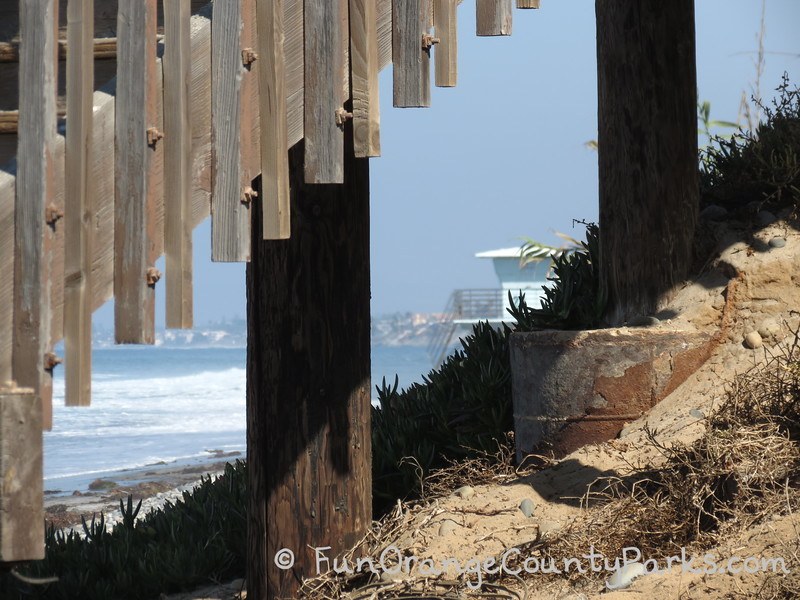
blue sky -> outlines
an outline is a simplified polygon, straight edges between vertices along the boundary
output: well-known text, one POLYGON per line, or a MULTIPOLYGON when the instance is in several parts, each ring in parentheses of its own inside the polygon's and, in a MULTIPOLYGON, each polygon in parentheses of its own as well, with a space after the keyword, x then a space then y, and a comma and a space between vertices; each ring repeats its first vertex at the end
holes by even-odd
MULTIPOLYGON (((572 219, 597 220, 597 156, 583 144, 597 135, 594 0, 543 0, 541 10, 515 11, 512 37, 476 38, 473 1, 464 2, 459 9, 459 79, 457 88, 434 88, 431 109, 393 109, 391 69, 381 73, 381 158, 371 159, 371 211, 372 311, 377 315, 398 311, 433 312, 442 310, 453 288, 496 287, 496 279, 490 262, 473 258, 476 252, 519 244, 526 237, 557 244, 553 230, 581 236, 583 232, 572 227, 572 219)), ((736 121, 742 90, 748 90, 755 76, 754 62, 761 11, 761 0, 696 0, 698 83, 700 100, 710 100, 712 118, 736 121)), ((245 315, 244 265, 210 263, 210 228, 208 222, 195 231, 195 324, 245 315)), ((785 70, 796 84, 800 83, 800 3, 796 0, 766 0, 766 66, 760 90, 768 100, 785 70)), ((114 318, 110 304, 96 314, 97 323, 111 327, 114 318)), ((163 326, 164 285, 158 286, 157 322, 163 326)))

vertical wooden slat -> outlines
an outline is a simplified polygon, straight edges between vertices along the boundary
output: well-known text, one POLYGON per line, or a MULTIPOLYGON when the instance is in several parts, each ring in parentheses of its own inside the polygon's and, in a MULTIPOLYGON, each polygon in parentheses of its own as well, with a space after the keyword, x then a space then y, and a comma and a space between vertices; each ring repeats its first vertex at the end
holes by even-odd
POLYGON ((154 343, 154 267, 149 262, 153 241, 147 233, 154 234, 155 150, 158 144, 156 82, 156 0, 143 0, 135 2, 120 2, 118 10, 118 42, 115 132, 115 258, 114 281, 115 303, 115 335, 117 343, 154 343))
POLYGON ((513 11, 512 0, 476 0, 476 32, 478 36, 509 36, 512 32, 512 19, 513 11))
POLYGON ((367 157, 380 156, 380 112, 379 108, 377 19, 376 0, 350 0, 350 48, 353 119, 354 151, 356 157, 367 157))
POLYGON ((290 234, 290 212, 287 115, 284 45, 284 9, 282 0, 270 2, 257 2, 258 47, 259 59, 257 63, 260 91, 259 110, 260 114, 262 198, 258 199, 261 203, 263 239, 287 239, 290 234))
POLYGON ((0 513, 0 563, 44 559, 43 467, 42 424, 41 400, 31 388, 4 388, 0 385, 0 479, 3 483, 0 493, 1 508, 0 513))
POLYGON ((20 69, 18 158, 15 205, 14 266, 14 316, 12 376, 20 386, 30 387, 41 400, 42 426, 50 429, 52 410, 52 366, 46 363, 45 356, 50 348, 51 311, 50 284, 52 253, 47 250, 52 246, 53 228, 46 223, 48 208, 52 209, 57 184, 55 158, 56 120, 55 26, 57 15, 55 0, 21 0, 19 4, 20 16, 20 69))
POLYGON ((317 0, 306 0, 304 6, 305 31, 304 35, 305 57, 304 95, 305 179, 306 183, 343 183, 343 129, 337 124, 336 111, 342 109, 343 69, 343 31, 332 24, 341 23, 340 0, 321 2, 317 0))
POLYGON ((423 36, 428 33, 427 25, 430 0, 392 0, 392 34, 393 78, 393 102, 395 107, 430 107, 430 50, 423 49, 423 36))
POLYGON ((516 8, 521 9, 536 9, 540 8, 540 0, 516 0, 516 8))
POLYGON ((257 177, 260 171, 260 136, 259 93, 259 81, 257 63, 259 56, 257 49, 258 43, 256 13, 256 0, 240 0, 242 27, 240 43, 240 55, 244 68, 242 72, 241 91, 241 106, 240 129, 241 143, 240 147, 242 171, 241 176, 242 189, 253 184, 253 180, 257 177))
POLYGON ((192 148, 189 99, 191 61, 190 48, 190 0, 169 0, 164 3, 165 47, 163 60, 164 120, 165 138, 164 142, 165 196, 164 216, 166 267, 166 326, 170 328, 191 328, 193 321, 192 286, 192 230, 190 216, 190 200, 192 148))
POLYGON ((67 43, 71 50, 67 56, 67 123, 65 156, 67 177, 65 183, 64 317, 65 363, 65 401, 68 406, 85 406, 90 404, 91 392, 92 282, 92 237, 94 217, 93 182, 91 170, 94 63, 93 50, 94 24, 94 0, 67 0, 67 43))
POLYGON ((12 377, 12 364, 14 320, 14 248, 15 242, 14 225, 15 188, 16 177, 0 169, 0 387, 11 385, 12 377))
POLYGON ((212 260, 226 262, 250 261, 250 208, 241 185, 243 168, 241 162, 241 135, 242 79, 245 68, 242 61, 241 34, 242 29, 241 4, 239 0, 213 3, 212 35, 212 260))
POLYGON ((376 0, 377 8, 377 30, 378 42, 379 64, 379 71, 385 67, 392 63, 392 5, 394 0, 376 0))
POLYGON ((440 40, 435 49, 435 84, 439 87, 454 87, 457 83, 457 11, 458 0, 434 0, 434 26, 435 36, 440 40))

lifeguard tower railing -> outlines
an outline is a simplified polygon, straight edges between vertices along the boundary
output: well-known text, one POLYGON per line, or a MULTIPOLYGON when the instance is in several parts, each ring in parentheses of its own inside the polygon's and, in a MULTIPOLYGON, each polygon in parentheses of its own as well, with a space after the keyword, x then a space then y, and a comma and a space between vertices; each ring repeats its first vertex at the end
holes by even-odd
MULTIPOLYGON (((117 343, 154 343, 154 290, 163 276, 154 268, 157 257, 166 254, 166 317, 168 328, 192 327, 192 230, 210 214, 212 219, 212 261, 247 261, 250 257, 251 206, 260 201, 265 240, 289 236, 288 148, 304 139, 306 183, 342 183, 344 132, 352 132, 354 152, 360 158, 380 155, 378 71, 393 62, 394 107, 424 107, 430 104, 431 62, 435 63, 435 85, 455 86, 457 77, 457 0, 217 0, 144 0, 96 3, 91 0, 0 0, 0 451, 0 470, 15 480, 0 491, 0 563, 42 556, 41 429, 51 427, 52 371, 62 359, 53 353, 53 344, 65 339, 66 404, 85 405, 91 401, 91 313, 114 296, 117 343)), ((512 0, 476 0, 477 35, 510 35, 512 0)), ((538 8, 539 0, 515 0, 518 8, 538 8)))

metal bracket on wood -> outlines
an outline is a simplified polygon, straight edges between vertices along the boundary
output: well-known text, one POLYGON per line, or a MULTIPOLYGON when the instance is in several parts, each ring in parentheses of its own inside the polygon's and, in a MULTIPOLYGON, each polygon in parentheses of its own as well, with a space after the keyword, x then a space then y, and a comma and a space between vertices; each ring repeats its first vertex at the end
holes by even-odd
POLYGON ((162 275, 160 271, 154 267, 149 267, 146 272, 146 282, 148 286, 153 287, 160 279, 162 275))
POLYGON ((422 50, 429 51, 432 46, 441 42, 440 38, 431 35, 425 32, 422 36, 422 50))
POLYGON ((64 211, 57 207, 55 204, 51 203, 47 207, 45 211, 45 217, 46 223, 53 228, 58 220, 64 217, 64 211))
POLYGON ((62 363, 62 359, 54 353, 50 352, 46 352, 44 356, 43 367, 46 371, 52 372, 57 365, 62 363))
POLYGON ((343 108, 338 108, 335 112, 335 119, 337 127, 344 127, 344 124, 349 120, 353 118, 353 113, 347 111, 343 108))
POLYGON ((147 134, 147 142, 149 146, 154 147, 158 141, 164 138, 163 132, 159 131, 157 127, 150 127, 146 130, 147 134))
POLYGON ((253 49, 248 47, 242 50, 242 61, 244 66, 248 68, 250 67, 250 65, 258 59, 258 53, 253 50, 253 49))
POLYGON ((246 186, 243 190, 242 194, 241 201, 245 206, 249 206, 258 196, 258 192, 254 190, 251 186, 246 186))

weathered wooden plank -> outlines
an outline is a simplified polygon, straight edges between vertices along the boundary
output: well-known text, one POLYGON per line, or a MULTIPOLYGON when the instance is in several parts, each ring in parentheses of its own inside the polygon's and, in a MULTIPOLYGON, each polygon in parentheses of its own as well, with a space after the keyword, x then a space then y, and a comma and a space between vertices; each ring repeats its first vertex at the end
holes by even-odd
POLYGON ((378 75, 378 67, 379 57, 378 53, 376 0, 350 0, 350 46, 354 149, 356 157, 365 157, 380 156, 380 121, 378 75))
POLYGON ((286 106, 286 80, 284 47, 285 43, 284 26, 284 6, 281 0, 269 3, 259 2, 257 6, 257 15, 259 54, 258 68, 260 92, 261 176, 261 203, 263 239, 287 239, 290 233, 289 175, 288 154, 288 132, 286 106))
POLYGON ((44 559, 43 467, 42 410, 41 400, 31 388, 0 388, 0 479, 3 483, 0 493, 1 508, 0 513, 0 563, 44 559))
POLYGON ((12 379, 12 345, 14 325, 14 217, 15 195, 15 176, 4 170, 0 170, 0 387, 9 386, 12 379))
MULTIPOLYGON (((193 16, 191 20, 191 55, 190 106, 191 117, 190 121, 192 130, 191 207, 190 217, 193 228, 210 215, 211 182, 211 30, 210 21, 205 14, 201 16, 193 16)), ((210 14, 210 5, 206 11, 210 14)))
POLYGON ((249 187, 261 171, 260 150, 259 78, 257 65, 260 55, 258 51, 258 41, 256 11, 256 0, 240 0, 241 4, 242 29, 241 34, 241 60, 243 66, 241 88, 241 118, 240 122, 241 140, 242 188, 249 187))
POLYGON ((343 129, 337 122, 337 111, 343 110, 341 98, 343 67, 343 54, 344 32, 331 24, 341 23, 340 0, 325 2, 306 0, 304 16, 305 22, 305 62, 304 95, 305 179, 307 183, 341 183, 343 179, 343 129))
POLYGON ((507 36, 511 35, 512 29, 512 19, 513 11, 512 0, 476 0, 476 34, 479 36, 507 36))
POLYGON ((435 34, 439 41, 435 49, 435 84, 439 87, 454 87, 457 83, 457 0, 434 0, 434 28, 435 34))
POLYGON ((241 35, 242 25, 240 0, 225 2, 214 2, 213 7, 212 32, 212 205, 212 260, 226 262, 241 262, 250 260, 250 207, 242 189, 241 135, 242 79, 245 68, 242 61, 241 35))
POLYGON ((521 9, 536 9, 540 8, 540 0, 516 0, 516 8, 521 9))
POLYGON ((392 9, 392 31, 393 81, 393 101, 395 107, 430 107, 430 47, 424 47, 425 38, 428 34, 427 24, 430 0, 393 0, 392 9))
POLYGON ((159 143, 157 108, 156 55, 156 0, 145 0, 141 2, 120 3, 118 15, 118 69, 116 93, 115 160, 115 263, 114 274, 115 314, 115 336, 117 343, 154 343, 154 288, 156 277, 154 266, 149 260, 155 240, 154 176, 156 147, 159 143))
POLYGON ((114 175, 115 163, 115 105, 114 96, 105 91, 96 91, 94 95, 94 116, 90 159, 93 188, 93 206, 94 214, 92 234, 92 272, 91 276, 92 308, 97 309, 114 295, 114 263, 115 197, 115 179, 114 175))
POLYGON ((377 28, 379 63, 379 71, 392 63, 392 6, 393 0, 376 0, 377 20, 377 28))
POLYGON ((12 377, 19 385, 32 388, 41 401, 41 424, 48 429, 52 425, 52 365, 48 364, 45 355, 50 353, 52 255, 53 231, 46 221, 55 217, 56 161, 55 149, 56 133, 55 27, 56 7, 54 0, 31 0, 19 3, 21 47, 20 72, 26 75, 20 79, 20 129, 16 186, 14 248, 14 311, 12 377))
POLYGON ((94 218, 91 168, 90 164, 92 135, 94 64, 93 52, 94 12, 94 0, 69 0, 68 13, 68 41, 73 51, 67 59, 67 124, 65 157, 66 171, 71 175, 65 179, 64 314, 65 364, 65 401, 68 406, 89 405, 91 396, 91 369, 92 301, 91 293, 92 235, 94 218))
POLYGON ((284 32, 285 36, 284 51, 287 103, 287 116, 288 144, 290 148, 303 138, 304 106, 304 68, 305 64, 304 55, 304 21, 303 12, 304 0, 283 0, 284 8, 284 32))
POLYGON ((190 201, 192 149, 189 96, 191 62, 190 33, 190 0, 170 0, 164 4, 165 18, 165 48, 162 62, 164 75, 163 81, 164 99, 164 166, 166 174, 165 181, 164 219, 166 267, 166 326, 170 328, 191 328, 193 320, 192 287, 192 230, 189 215, 190 201))

